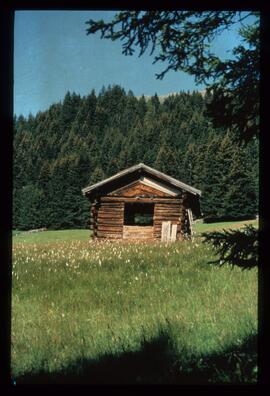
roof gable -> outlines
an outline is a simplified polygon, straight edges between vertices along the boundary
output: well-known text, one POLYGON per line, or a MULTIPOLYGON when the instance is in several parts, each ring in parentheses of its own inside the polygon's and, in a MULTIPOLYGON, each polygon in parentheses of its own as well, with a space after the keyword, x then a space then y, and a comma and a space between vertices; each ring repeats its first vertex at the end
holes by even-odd
POLYGON ((173 190, 163 185, 155 183, 155 182, 145 178, 144 176, 141 176, 140 179, 127 185, 111 192, 107 195, 112 196, 134 197, 136 196, 151 197, 155 196, 156 197, 168 197, 177 196, 180 191, 173 190))
POLYGON ((174 189, 177 191, 183 190, 195 195, 201 195, 201 191, 167 175, 152 168, 142 163, 141 163, 124 170, 104 180, 82 189, 83 195, 89 196, 94 195, 100 193, 107 194, 112 192, 131 183, 136 181, 145 176, 145 183, 147 180, 154 180, 154 183, 159 183, 168 188, 174 189))

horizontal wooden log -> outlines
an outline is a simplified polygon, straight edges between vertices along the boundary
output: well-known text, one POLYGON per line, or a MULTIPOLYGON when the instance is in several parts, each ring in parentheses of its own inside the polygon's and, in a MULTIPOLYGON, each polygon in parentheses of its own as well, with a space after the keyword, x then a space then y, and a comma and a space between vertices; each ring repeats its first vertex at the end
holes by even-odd
POLYGON ((179 208, 183 207, 182 206, 181 199, 179 199, 179 202, 175 203, 171 202, 167 203, 156 203, 155 208, 156 206, 156 209, 179 208))
POLYGON ((117 199, 119 197, 115 197, 115 201, 101 201, 99 205, 100 206, 108 207, 110 206, 119 207, 123 206, 123 202, 122 202, 117 199))
POLYGON ((180 205, 169 205, 169 203, 167 207, 163 206, 164 207, 158 207, 156 203, 155 207, 155 211, 168 211, 173 210, 177 211, 176 210, 180 211, 181 209, 180 205))
POLYGON ((180 214, 176 212, 170 212, 172 213, 165 212, 167 213, 156 213, 155 212, 154 217, 159 218, 174 217, 180 217, 180 214))
POLYGON ((165 214, 154 214, 153 219, 160 219, 175 218, 181 218, 181 217, 178 212, 178 214, 176 213, 170 213, 172 214, 165 213, 167 214, 163 213, 165 214))
POLYGON ((98 214, 98 218, 102 218, 107 219, 105 218, 111 219, 109 218, 119 219, 123 219, 123 213, 114 213, 116 212, 110 213, 106 213, 102 212, 98 214))
POLYGON ((102 226, 107 226, 111 227, 109 226, 116 227, 123 227, 123 222, 109 222, 98 221, 96 224, 97 227, 102 226))
POLYGON ((174 209, 175 208, 172 208, 168 209, 155 209, 154 212, 155 214, 162 213, 160 214, 167 213, 175 213, 179 214, 181 213, 179 209, 178 208, 174 209))
POLYGON ((103 204, 99 207, 99 211, 100 209, 111 210, 122 210, 124 209, 124 205, 103 205, 103 204))
POLYGON ((154 215, 159 216, 174 215, 182 216, 180 215, 182 214, 178 211, 154 211, 154 215))
POLYGON ((100 198, 102 203, 114 201, 123 202, 121 203, 128 202, 136 202, 155 203, 181 203, 182 199, 172 198, 136 198, 116 197, 111 197, 105 196, 107 197, 102 197, 100 198))
MULTIPOLYGON (((105 200, 100 203, 100 207, 122 207, 123 205, 123 203, 121 202, 119 202, 118 197, 115 197, 115 202, 114 202, 110 200, 107 201, 105 200)), ((106 197, 103 198, 106 199, 106 197)), ((108 198, 110 198, 109 196, 108 198)))
POLYGON ((162 204, 156 203, 155 205, 155 209, 158 210, 167 209, 165 210, 170 209, 178 209, 182 208, 182 204, 180 203, 172 203, 162 204))
POLYGON ((153 219, 153 223, 158 224, 156 223, 161 223, 165 221, 168 221, 180 223, 180 219, 179 216, 166 216, 162 217, 154 217, 153 219))
POLYGON ((98 232, 101 231, 112 233, 122 233, 123 228, 121 227, 116 227, 118 226, 113 227, 111 226, 107 226, 99 225, 97 229, 98 232))
POLYGON ((154 227, 152 226, 138 226, 134 225, 130 226, 128 225, 124 225, 124 229, 126 230, 130 230, 139 231, 143 229, 147 231, 151 230, 154 227))
POLYGON ((101 210, 98 212, 98 216, 103 216, 101 215, 106 216, 106 215, 109 216, 114 216, 123 217, 124 212, 122 211, 108 211, 101 210))
POLYGON ((148 238, 152 239, 153 237, 153 226, 124 226, 123 229, 123 238, 126 239, 148 239, 148 238))
POLYGON ((97 235, 108 234, 117 235, 121 235, 122 237, 123 231, 122 233, 122 228, 121 230, 115 229, 117 230, 111 229, 97 229, 97 235))
POLYGON ((105 208, 107 207, 101 207, 98 212, 99 213, 101 212, 106 213, 113 212, 118 213, 122 213, 124 210, 124 208, 116 207, 115 208, 111 207, 105 208))
POLYGON ((122 232, 121 234, 119 233, 111 233, 103 232, 99 231, 97 234, 97 238, 101 238, 116 239, 122 239, 122 232))
POLYGON ((110 219, 104 218, 106 219, 102 218, 98 218, 97 220, 97 224, 114 224, 123 225, 123 219, 116 219, 114 218, 110 219))
POLYGON ((148 232, 144 231, 133 232, 131 231, 123 231, 123 232, 126 236, 127 234, 130 235, 151 235, 153 232, 153 230, 148 232))
POLYGON ((171 209, 177 210, 181 210, 182 206, 183 205, 179 203, 175 204, 171 203, 161 205, 157 203, 155 203, 155 210, 173 210, 171 209))

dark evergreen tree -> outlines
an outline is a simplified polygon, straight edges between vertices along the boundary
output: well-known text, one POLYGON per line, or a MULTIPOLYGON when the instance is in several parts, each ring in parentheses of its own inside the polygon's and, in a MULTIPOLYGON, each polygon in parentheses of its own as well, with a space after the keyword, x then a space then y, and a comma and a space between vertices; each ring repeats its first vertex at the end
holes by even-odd
POLYGON ((232 161, 230 170, 228 174, 228 179, 230 183, 230 186, 224 194, 225 206, 224 215, 232 219, 248 219, 255 218, 255 216, 258 212, 258 206, 255 180, 253 179, 249 164, 246 162, 247 158, 244 151, 238 148, 235 152, 232 161))
POLYGON ((31 184, 29 184, 16 191, 15 189, 15 193, 17 194, 15 202, 16 218, 16 228, 23 230, 27 230, 39 228, 45 226, 42 222, 42 211, 41 204, 45 198, 43 192, 35 186, 31 184))
POLYGON ((143 162, 184 182, 202 190, 201 206, 205 215, 217 218, 227 217, 232 211, 233 216, 251 216, 257 213, 258 199, 258 143, 256 139, 241 149, 241 154, 234 142, 233 135, 221 129, 213 129, 212 123, 205 114, 205 102, 208 98, 197 92, 190 94, 183 92, 160 99, 156 95, 146 101, 144 97, 136 98, 131 91, 126 93, 119 85, 103 89, 97 97, 93 90, 90 95, 82 98, 78 95, 67 93, 63 102, 51 105, 48 110, 29 117, 14 117, 13 210, 13 227, 23 229, 31 227, 64 228, 84 227, 88 224, 89 204, 80 191, 85 186, 102 180, 130 166, 143 162), (247 196, 247 209, 244 211, 244 200, 240 196, 241 188, 247 196), (26 204, 26 194, 29 194, 29 200, 26 204), (25 219, 29 210, 29 221, 25 219), (244 188, 246 182, 249 187, 244 188))

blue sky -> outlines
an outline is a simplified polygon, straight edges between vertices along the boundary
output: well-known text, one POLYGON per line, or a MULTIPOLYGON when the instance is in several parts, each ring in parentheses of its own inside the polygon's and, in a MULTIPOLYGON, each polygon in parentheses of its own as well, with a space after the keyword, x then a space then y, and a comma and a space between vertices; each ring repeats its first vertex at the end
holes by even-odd
MULTIPOLYGON (((162 95, 183 90, 203 90, 203 85, 196 86, 193 77, 183 73, 171 71, 161 80, 156 79, 155 74, 164 69, 164 64, 152 64, 153 58, 146 54, 139 58, 135 55, 131 56, 122 55, 121 42, 101 39, 99 34, 86 36, 86 21, 90 19, 103 19, 108 22, 116 12, 112 11, 17 11, 15 14, 14 51, 14 114, 27 116, 30 112, 34 115, 39 111, 45 110, 52 104, 62 100, 68 90, 85 96, 94 88, 98 94, 103 86, 119 84, 127 91, 132 90, 135 95, 162 95)), ((239 41, 236 29, 224 32, 213 44, 213 48, 219 56, 225 57, 228 50, 232 49, 239 41)))

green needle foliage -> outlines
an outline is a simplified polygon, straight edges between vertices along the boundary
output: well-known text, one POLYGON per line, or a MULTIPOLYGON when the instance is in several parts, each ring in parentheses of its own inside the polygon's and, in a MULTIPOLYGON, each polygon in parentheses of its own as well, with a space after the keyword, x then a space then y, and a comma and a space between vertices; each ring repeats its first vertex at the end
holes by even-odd
POLYGON ((205 114, 207 97, 198 92, 188 93, 183 92, 163 98, 156 95, 149 98, 136 98, 129 90, 128 94, 119 85, 102 89, 99 95, 92 91, 88 96, 84 97, 68 93, 62 103, 52 105, 48 110, 26 118, 22 116, 14 118, 14 162, 13 171, 14 189, 13 224, 15 229, 22 230, 45 227, 50 229, 81 228, 88 227, 89 217, 89 202, 81 195, 81 188, 97 182, 139 162, 143 162, 188 184, 202 190, 201 208, 205 217, 216 219, 232 218, 252 218, 257 214, 258 188, 258 142, 254 141, 241 148, 234 144, 232 133, 223 129, 214 129, 212 122, 205 114))
POLYGON ((100 32, 102 38, 122 41, 123 55, 133 55, 137 46, 139 50, 139 56, 143 55, 148 48, 154 56, 153 63, 162 62, 166 65, 164 70, 156 77, 162 79, 168 71, 183 71, 194 76, 197 83, 204 83, 207 87, 208 92, 212 94, 208 108, 208 113, 213 118, 215 125, 232 129, 240 140, 248 141, 259 135, 259 81, 260 43, 259 12, 211 11, 198 12, 190 11, 124 11, 118 13, 111 22, 88 20, 87 34, 94 34, 100 32), (222 32, 233 27, 237 22, 242 25, 238 32, 243 42, 233 49, 229 59, 221 60, 211 50, 213 40, 222 32))
POLYGON ((217 231, 209 233, 203 233, 204 242, 210 242, 218 253, 220 257, 216 260, 212 262, 221 265, 229 264, 240 267, 243 269, 250 269, 258 265, 258 230, 251 225, 245 225, 245 230, 224 230, 221 232, 217 231))

